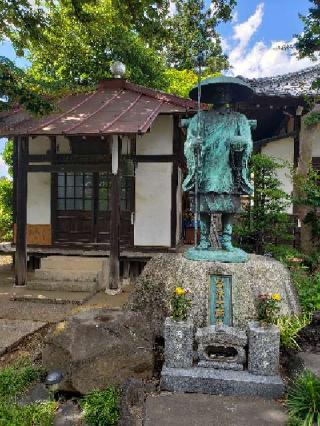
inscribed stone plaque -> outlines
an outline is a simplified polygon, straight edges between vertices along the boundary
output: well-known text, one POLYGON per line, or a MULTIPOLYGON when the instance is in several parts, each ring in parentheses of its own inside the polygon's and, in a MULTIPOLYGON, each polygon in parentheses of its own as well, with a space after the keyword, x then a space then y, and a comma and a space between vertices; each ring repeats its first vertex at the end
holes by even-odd
POLYGON ((231 276, 215 275, 210 275, 210 303, 209 307, 210 311, 210 325, 219 325, 223 324, 225 325, 232 326, 232 285, 231 276))

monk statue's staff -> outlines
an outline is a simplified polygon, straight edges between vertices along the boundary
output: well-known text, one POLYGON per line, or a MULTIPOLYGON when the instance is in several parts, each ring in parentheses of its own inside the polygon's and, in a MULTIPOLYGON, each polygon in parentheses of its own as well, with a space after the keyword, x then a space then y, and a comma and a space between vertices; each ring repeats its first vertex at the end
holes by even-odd
POLYGON ((198 53, 197 60, 198 65, 197 69, 198 77, 198 87, 197 110, 197 137, 196 142, 194 147, 195 165, 195 192, 194 197, 195 195, 194 231, 194 247, 197 247, 198 243, 198 225, 200 217, 199 194, 199 177, 200 161, 202 141, 201 132, 201 67, 204 58, 202 53, 198 53))

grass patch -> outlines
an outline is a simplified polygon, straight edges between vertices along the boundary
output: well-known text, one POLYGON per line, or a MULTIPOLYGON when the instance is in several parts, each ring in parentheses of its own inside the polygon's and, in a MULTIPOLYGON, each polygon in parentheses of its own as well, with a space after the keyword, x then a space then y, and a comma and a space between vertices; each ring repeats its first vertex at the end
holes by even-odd
POLYGON ((112 426, 117 424, 119 420, 120 416, 119 407, 119 402, 120 396, 118 390, 112 386, 108 386, 105 390, 99 391, 94 391, 85 396, 80 402, 80 405, 84 413, 84 417, 86 422, 89 426, 112 426))
POLYGON ((14 398, 18 395, 23 393, 32 383, 40 379, 40 378, 43 373, 42 369, 34 367, 29 359, 23 358, 14 363, 13 365, 0 370, 0 399, 10 399, 14 398))
POLYGON ((289 390, 287 403, 289 415, 289 425, 312 426, 315 424, 320 425, 320 379, 315 376, 311 371, 306 370, 300 375, 297 378, 289 390))
POLYGON ((55 416, 56 402, 48 401, 20 406, 17 402, 17 398, 27 391, 28 388, 35 382, 40 379, 43 373, 42 369, 34 366, 29 359, 20 359, 10 366, 0 370, 0 426, 48 426, 52 425, 55 416))
POLYGON ((298 335, 301 329, 306 326, 311 322, 311 316, 307 314, 299 315, 292 315, 282 316, 278 318, 276 323, 280 330, 280 340, 281 346, 290 349, 300 349, 300 348, 297 342, 298 335))
POLYGON ((0 426, 51 426, 54 420, 57 403, 53 401, 42 402, 21 406, 16 403, 17 402, 0 400, 0 426))
POLYGON ((291 274, 295 286, 298 293, 300 304, 302 308, 305 313, 309 313, 320 309, 320 273, 308 274, 305 270, 301 269, 293 270, 291 274))

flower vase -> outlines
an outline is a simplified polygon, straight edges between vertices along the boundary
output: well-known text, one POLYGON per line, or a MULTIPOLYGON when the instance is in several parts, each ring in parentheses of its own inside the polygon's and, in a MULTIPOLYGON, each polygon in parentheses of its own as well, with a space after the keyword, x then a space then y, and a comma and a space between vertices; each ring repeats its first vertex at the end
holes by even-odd
POLYGON ((193 321, 189 319, 184 321, 179 321, 169 317, 165 321, 164 338, 165 336, 165 366, 169 368, 188 368, 192 367, 193 361, 193 340, 194 332, 193 321))
POLYGON ((262 326, 258 321, 249 322, 248 329, 248 341, 249 345, 248 354, 248 371, 253 374, 268 376, 273 376, 278 374, 279 368, 280 342, 280 331, 278 327, 272 324, 266 324, 262 326))

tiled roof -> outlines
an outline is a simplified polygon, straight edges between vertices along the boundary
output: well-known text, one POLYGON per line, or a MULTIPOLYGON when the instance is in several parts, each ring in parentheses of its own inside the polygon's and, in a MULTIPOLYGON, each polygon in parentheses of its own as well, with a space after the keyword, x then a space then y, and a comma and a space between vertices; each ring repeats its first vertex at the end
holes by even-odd
POLYGON ((110 134, 142 134, 146 133, 157 116, 162 113, 181 113, 196 109, 196 102, 130 83, 122 79, 114 79, 101 82, 96 90, 89 93, 85 93, 70 95, 63 98, 56 104, 55 112, 41 118, 35 118, 24 111, 20 110, 12 113, 0 115, 0 135, 6 136, 17 135, 71 135, 110 134))
POLYGON ((311 96, 319 95, 320 93, 319 89, 312 88, 312 82, 318 78, 320 78, 320 64, 316 65, 299 71, 272 77, 250 79, 239 75, 240 78, 251 86, 257 95, 275 96, 286 97, 288 96, 293 97, 301 97, 306 95, 311 96))

